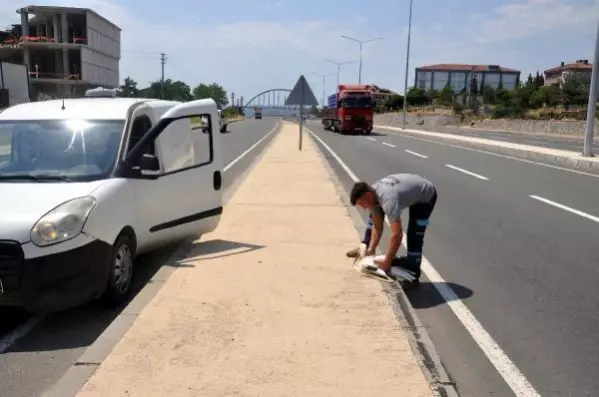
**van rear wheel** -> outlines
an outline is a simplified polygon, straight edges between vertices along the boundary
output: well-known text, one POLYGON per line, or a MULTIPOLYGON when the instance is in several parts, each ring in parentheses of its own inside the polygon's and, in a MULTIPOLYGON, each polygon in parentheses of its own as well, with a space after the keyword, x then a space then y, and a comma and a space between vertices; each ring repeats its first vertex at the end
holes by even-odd
POLYGON ((129 236, 125 234, 119 236, 113 246, 110 266, 110 272, 107 286, 102 299, 107 303, 113 305, 118 305, 124 302, 128 299, 131 292, 132 279, 133 274, 135 253, 133 239, 129 236))

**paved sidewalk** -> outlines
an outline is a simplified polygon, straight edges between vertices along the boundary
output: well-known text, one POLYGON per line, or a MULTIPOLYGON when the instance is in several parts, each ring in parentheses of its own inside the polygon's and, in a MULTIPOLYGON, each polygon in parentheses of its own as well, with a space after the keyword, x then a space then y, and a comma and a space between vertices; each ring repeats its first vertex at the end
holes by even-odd
POLYGON ((179 259, 179 267, 77 396, 141 397, 220 396, 250 396, 413 397, 433 395, 418 363, 378 281, 361 276, 343 254, 360 238, 313 143, 306 135, 302 152, 298 151, 298 126, 285 122, 283 129, 227 205, 218 231, 204 237, 184 259, 179 259))

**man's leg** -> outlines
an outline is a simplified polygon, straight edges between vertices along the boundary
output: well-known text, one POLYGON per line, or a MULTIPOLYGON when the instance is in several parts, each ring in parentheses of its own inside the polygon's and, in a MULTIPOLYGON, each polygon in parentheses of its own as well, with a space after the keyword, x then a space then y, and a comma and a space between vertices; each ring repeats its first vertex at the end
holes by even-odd
POLYGON ((413 272, 418 279, 421 274, 421 267, 422 254, 425 232, 429 223, 429 219, 432 213, 436 203, 437 196, 436 191, 433 197, 428 203, 417 204, 409 208, 409 220, 407 234, 407 257, 400 258, 399 265, 413 272))
MULTIPOLYGON (((368 220, 366 228, 361 244, 363 244, 367 246, 369 246, 371 238, 372 232, 373 223, 372 222, 372 216, 373 215, 369 214, 368 220)), ((354 258, 358 256, 359 255, 360 247, 357 247, 347 252, 346 255, 348 257, 354 258)))

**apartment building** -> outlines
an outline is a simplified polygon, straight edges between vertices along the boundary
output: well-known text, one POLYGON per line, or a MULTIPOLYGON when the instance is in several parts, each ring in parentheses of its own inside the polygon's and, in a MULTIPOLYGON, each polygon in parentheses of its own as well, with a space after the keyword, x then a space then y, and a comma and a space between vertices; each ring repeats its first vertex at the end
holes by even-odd
POLYGON ((592 70, 592 64, 587 60, 577 60, 576 62, 567 64, 565 62, 561 62, 560 66, 555 67, 544 71, 545 81, 546 86, 557 84, 561 85, 564 81, 565 77, 572 74, 578 75, 590 81, 592 70))
POLYGON ((489 86, 495 89, 501 86, 508 90, 512 90, 516 88, 520 78, 520 72, 521 71, 496 65, 442 64, 423 66, 415 68, 415 77, 414 86, 421 89, 441 91, 448 83, 454 92, 458 93, 466 90, 470 81, 477 85, 475 90, 480 91, 482 87, 489 86))
POLYGON ((374 102, 377 103, 382 103, 391 96, 397 95, 399 94, 389 89, 383 88, 373 84, 368 86, 374 102))
POLYGON ((14 24, 0 34, 0 60, 26 64, 29 71, 32 100, 50 97, 81 96, 87 88, 99 86, 114 88, 119 87, 119 64, 121 56, 120 28, 91 9, 32 5, 16 10, 21 18, 21 24, 14 24))

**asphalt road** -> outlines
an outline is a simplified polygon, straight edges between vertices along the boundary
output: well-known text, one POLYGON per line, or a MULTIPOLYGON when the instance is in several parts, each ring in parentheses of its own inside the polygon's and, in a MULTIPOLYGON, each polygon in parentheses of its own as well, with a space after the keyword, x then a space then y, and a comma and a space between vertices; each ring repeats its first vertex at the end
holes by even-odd
MULTIPOLYGON (((93 303, 86 306, 56 314, 42 321, 17 340, 7 352, 0 355, 0 397, 37 397, 47 388, 55 383, 112 321, 121 309, 109 309, 93 303)), ((262 120, 250 120, 229 124, 230 133, 223 135, 224 164, 228 165, 251 147, 275 127, 277 119, 266 119, 262 120)), ((137 293, 178 247, 174 246, 165 248, 139 258, 134 289, 137 293)), ((224 172, 224 188, 226 192, 244 172, 271 139, 271 135, 224 172)), ((0 308, 0 342, 31 320, 31 316, 19 310, 4 308, 0 308)))
MULTIPOLYGON (((425 281, 419 290, 409 291, 408 295, 420 318, 428 330, 446 368, 463 396, 513 396, 506 380, 514 381, 520 373, 543 396, 595 396, 599 387, 599 316, 596 311, 599 306, 599 251, 596 244, 599 231, 599 179, 594 176, 527 163, 465 149, 428 142, 406 135, 381 132, 368 137, 344 136, 323 130, 318 123, 308 123, 309 128, 329 146, 361 180, 372 182, 388 174, 402 172, 421 174, 437 185, 439 197, 427 234, 424 254, 445 281, 445 286, 425 281), (515 370, 504 363, 495 368, 476 342, 481 340, 485 330, 499 348, 516 366, 515 370), (456 315, 436 290, 449 286, 474 317, 456 315), (505 379, 497 370, 505 371, 505 379)), ((332 156, 326 156, 349 192, 352 181, 332 156)))
MULTIPOLYGON (((581 136, 572 136, 550 135, 520 132, 496 131, 484 130, 473 128, 463 128, 448 126, 438 126, 434 127, 430 126, 425 127, 417 126, 409 126, 409 128, 422 129, 427 131, 440 132, 455 135, 488 139, 527 145, 538 146, 552 149, 567 150, 574 151, 578 153, 582 152, 585 139, 581 136)), ((599 140, 595 138, 595 142, 593 146, 595 153, 599 153, 599 140)), ((392 126, 401 127, 397 123, 392 126)), ((599 130, 594 133, 598 134, 599 130)))

